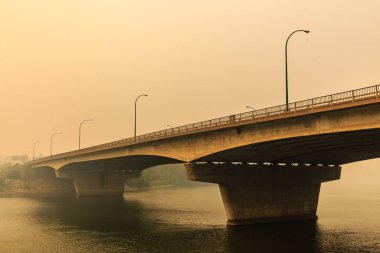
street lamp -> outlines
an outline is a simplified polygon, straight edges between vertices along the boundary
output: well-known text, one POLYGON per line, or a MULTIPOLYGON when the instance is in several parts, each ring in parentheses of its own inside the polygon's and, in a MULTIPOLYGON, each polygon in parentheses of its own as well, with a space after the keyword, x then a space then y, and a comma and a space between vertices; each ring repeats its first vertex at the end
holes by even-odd
POLYGON ((249 109, 252 110, 252 113, 254 119, 254 114, 256 110, 254 110, 256 109, 250 106, 247 106, 245 107, 249 109))
POLYGON ((149 95, 144 94, 142 95, 140 95, 136 98, 135 103, 135 120, 134 124, 135 122, 134 127, 134 137, 136 137, 136 129, 137 121, 136 123, 137 119, 137 102, 140 97, 146 97, 149 95))
POLYGON ((288 42, 290 38, 294 33, 299 32, 309 33, 311 31, 307 30, 295 30, 295 31, 291 33, 288 37, 286 41, 285 50, 285 64, 286 80, 286 111, 290 110, 289 109, 288 92, 288 74, 287 57, 287 48, 288 42))
POLYGON ((88 119, 84 120, 80 123, 79 128, 79 151, 81 147, 81 132, 82 124, 86 122, 93 121, 93 119, 88 119))
POLYGON ((35 147, 38 142, 39 144, 39 141, 35 141, 37 142, 34 142, 33 147, 33 151, 32 158, 34 161, 35 157, 35 147))
POLYGON ((54 133, 51 137, 51 143, 50 152, 50 156, 52 156, 52 151, 53 143, 53 139, 55 135, 64 134, 61 132, 57 132, 59 133, 54 133))

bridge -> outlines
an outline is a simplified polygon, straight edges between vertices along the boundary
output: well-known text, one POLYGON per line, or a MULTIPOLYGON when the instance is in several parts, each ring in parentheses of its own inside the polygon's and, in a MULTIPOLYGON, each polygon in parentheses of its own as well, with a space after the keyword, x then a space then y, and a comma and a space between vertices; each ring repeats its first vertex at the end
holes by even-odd
POLYGON ((315 219, 321 183, 340 179, 341 165, 358 161, 380 157, 380 85, 368 87, 292 103, 288 107, 283 105, 247 112, 168 129, 83 149, 55 155, 28 162, 31 168, 42 170, 54 169, 57 177, 72 179, 78 196, 108 195, 122 195, 126 179, 140 176, 142 170, 158 165, 184 163, 188 179, 219 184, 229 224, 235 225, 288 220, 315 219))

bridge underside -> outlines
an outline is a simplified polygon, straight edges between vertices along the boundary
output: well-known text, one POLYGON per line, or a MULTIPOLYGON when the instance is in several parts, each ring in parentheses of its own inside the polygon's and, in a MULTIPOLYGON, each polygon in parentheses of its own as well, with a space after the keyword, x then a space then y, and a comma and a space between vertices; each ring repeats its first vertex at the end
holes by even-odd
POLYGON ((219 152, 196 159, 192 162, 250 162, 263 163, 267 162, 276 164, 279 163, 288 163, 313 164, 338 165, 380 157, 380 129, 366 130, 345 132, 330 134, 325 134, 285 139, 243 146, 219 152))
POLYGON ((133 178, 140 177, 141 173, 143 169, 163 164, 169 164, 182 162, 177 160, 158 156, 128 156, 126 157, 122 157, 68 164, 56 171, 57 178, 68 178, 72 179, 75 187, 76 194, 81 197, 86 196, 121 196, 123 192, 126 180, 133 178))

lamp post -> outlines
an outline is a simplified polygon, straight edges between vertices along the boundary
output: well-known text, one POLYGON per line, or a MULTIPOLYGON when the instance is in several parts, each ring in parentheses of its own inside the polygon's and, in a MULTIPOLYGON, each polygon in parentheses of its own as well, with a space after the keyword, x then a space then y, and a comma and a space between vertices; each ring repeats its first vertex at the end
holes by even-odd
POLYGON ((254 119, 254 114, 256 110, 254 110, 256 109, 250 106, 247 106, 245 107, 249 109, 252 110, 252 113, 254 119))
POLYGON ((52 156, 53 151, 52 153, 53 148, 52 150, 53 144, 53 140, 54 136, 61 134, 64 134, 61 132, 57 132, 59 133, 54 133, 51 137, 51 143, 50 152, 50 156, 52 156))
POLYGON ((134 127, 134 137, 136 137, 136 133, 137 121, 137 102, 140 97, 146 97, 149 95, 143 94, 141 95, 140 95, 136 98, 135 103, 135 119, 134 124, 135 122, 134 127))
POLYGON ((308 33, 311 31, 307 30, 295 30, 295 31, 291 33, 288 37, 286 41, 285 50, 285 63, 286 81, 286 111, 290 110, 289 109, 288 91, 288 75, 287 52, 287 48, 288 42, 291 36, 295 33, 300 32, 308 33))
POLYGON ((33 149, 32 160, 36 159, 35 158, 35 147, 38 142, 39 144, 39 141, 35 141, 33 145, 33 149))
POLYGON ((79 151, 81 148, 81 130, 83 123, 91 121, 93 121, 93 119, 88 119, 84 120, 80 123, 79 128, 79 139, 78 137, 79 141, 79 151))

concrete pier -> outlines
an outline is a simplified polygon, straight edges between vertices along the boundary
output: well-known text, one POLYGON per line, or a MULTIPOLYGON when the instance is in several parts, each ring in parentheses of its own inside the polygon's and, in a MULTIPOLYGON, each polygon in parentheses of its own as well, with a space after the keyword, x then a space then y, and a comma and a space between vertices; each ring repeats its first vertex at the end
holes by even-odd
POLYGON ((273 165, 219 164, 185 164, 188 180, 216 183, 220 185, 219 186, 228 220, 228 225, 240 225, 295 220, 312 219, 316 219, 316 214, 321 183, 329 181, 336 180, 340 178, 341 167, 337 166, 332 167, 324 166, 291 166, 287 165, 283 166, 273 165))
POLYGON ((126 170, 114 170, 110 169, 88 168, 74 168, 76 169, 59 170, 55 171, 58 178, 69 178, 73 180, 74 185, 77 197, 102 196, 121 196, 123 193, 126 180, 128 179, 140 177, 142 171, 132 170, 134 171, 126 170))

